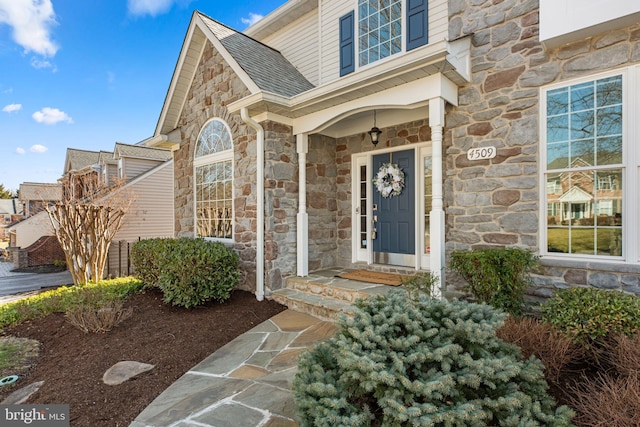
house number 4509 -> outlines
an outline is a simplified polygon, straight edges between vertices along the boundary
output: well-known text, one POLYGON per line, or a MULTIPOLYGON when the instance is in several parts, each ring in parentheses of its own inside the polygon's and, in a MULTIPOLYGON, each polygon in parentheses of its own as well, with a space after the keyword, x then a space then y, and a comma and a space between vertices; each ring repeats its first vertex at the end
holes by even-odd
POLYGON ((468 160, 475 160, 490 159, 496 157, 496 148, 492 146, 488 146, 490 147, 474 148, 468 150, 467 155, 468 160))

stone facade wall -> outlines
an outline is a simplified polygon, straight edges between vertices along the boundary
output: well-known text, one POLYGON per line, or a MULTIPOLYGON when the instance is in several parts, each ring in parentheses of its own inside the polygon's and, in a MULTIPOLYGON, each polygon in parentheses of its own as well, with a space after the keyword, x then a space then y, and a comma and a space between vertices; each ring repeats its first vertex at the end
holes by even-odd
POLYGON ((297 231, 296 223, 298 208, 298 183, 299 179, 296 143, 291 127, 271 121, 261 123, 265 131, 265 280, 265 286, 272 290, 281 289, 284 285, 284 277, 296 275, 297 255, 296 235, 297 231))
MULTIPOLYGON (((539 20, 537 0, 449 0, 450 25, 448 37, 452 40, 465 36, 472 36, 471 64, 473 81, 459 90, 459 107, 449 109, 446 119, 445 152, 445 199, 447 251, 497 246, 518 246, 538 251, 538 229, 545 227, 545 222, 538 217, 540 196, 539 181, 539 88, 548 84, 640 62, 640 25, 609 32, 548 51, 538 40, 539 20), (465 154, 469 148, 497 146, 497 157, 491 160, 468 161, 465 154)), ((554 286, 589 285, 608 288, 618 288, 637 292, 640 268, 622 265, 616 270, 602 263, 543 261, 547 272, 535 279, 544 290, 535 291, 545 296, 554 286)))
POLYGON ((337 193, 336 180, 337 176, 336 157, 336 140, 322 135, 311 135, 309 141, 309 151, 307 157, 306 173, 307 179, 307 210, 309 218, 309 270, 313 271, 336 266, 337 238, 337 193))
POLYGON ((368 133, 362 133, 338 139, 336 147, 337 183, 337 254, 336 265, 344 267, 351 267, 352 251, 352 179, 351 160, 353 154, 372 151, 378 149, 396 147, 429 141, 431 140, 431 130, 428 124, 428 118, 383 129, 377 147, 373 146, 368 133))
POLYGON ((178 150, 174 152, 175 200, 175 228, 177 237, 194 237, 194 174, 193 163, 195 147, 198 135, 207 121, 213 118, 220 118, 229 125, 234 145, 234 233, 235 249, 239 254, 241 261, 241 289, 255 291, 256 203, 256 132, 245 124, 239 114, 229 114, 226 105, 248 95, 249 91, 212 45, 208 42, 200 62, 179 121, 182 142, 178 150))

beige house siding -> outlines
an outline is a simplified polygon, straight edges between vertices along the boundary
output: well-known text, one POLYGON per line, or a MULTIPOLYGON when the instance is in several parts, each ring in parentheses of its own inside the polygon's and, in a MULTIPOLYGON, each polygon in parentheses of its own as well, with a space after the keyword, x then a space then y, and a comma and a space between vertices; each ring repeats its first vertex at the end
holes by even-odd
POLYGON ((316 10, 307 14, 292 24, 282 28, 280 31, 260 41, 280 51, 309 81, 315 85, 319 84, 319 70, 320 54, 318 50, 319 45, 318 34, 318 14, 316 10))
POLYGON ((321 66, 320 84, 324 84, 333 81, 339 78, 339 18, 349 12, 355 9, 357 5, 356 1, 332 0, 322 1, 321 8, 321 18, 319 23, 321 66))
MULTIPOLYGON (((126 216, 124 225, 114 238, 109 256, 109 274, 116 275, 120 264, 126 265, 126 258, 119 262, 118 255, 118 242, 123 241, 132 243, 142 239, 157 237, 174 237, 174 194, 173 190, 174 178, 173 161, 168 161, 138 178, 128 185, 126 191, 130 190, 135 201, 126 216)), ((124 244, 122 254, 123 258, 127 252, 124 244)))
POLYGON ((10 231, 15 232, 16 240, 15 247, 26 248, 37 241, 40 237, 48 235, 54 235, 54 233, 47 212, 42 211, 37 214, 32 216, 25 220, 16 224, 9 228, 10 231))
POLYGON ((162 163, 161 161, 144 159, 128 158, 122 158, 123 178, 129 180, 134 179, 153 168, 162 163))

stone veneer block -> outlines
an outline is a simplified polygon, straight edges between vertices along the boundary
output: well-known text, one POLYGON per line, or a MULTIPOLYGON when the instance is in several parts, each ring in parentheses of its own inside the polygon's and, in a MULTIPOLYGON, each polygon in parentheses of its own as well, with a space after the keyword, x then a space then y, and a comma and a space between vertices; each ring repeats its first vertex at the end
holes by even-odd
POLYGON ((157 398, 136 418, 137 422, 146 425, 170 425, 184 419, 188 415, 197 413, 207 408, 214 402, 224 399, 244 390, 252 383, 238 379, 217 378, 208 376, 198 376, 187 374, 173 384, 157 398))
POLYGON ((278 371, 291 368, 297 366, 298 357, 307 348, 297 348, 283 351, 277 356, 267 365, 267 369, 274 371, 278 371))
POLYGON ((301 331, 321 321, 314 317, 291 310, 286 310, 271 318, 271 321, 279 327, 283 331, 288 332, 297 331, 295 332, 301 331))
POLYGON ((248 364, 258 366, 266 368, 271 361, 281 352, 277 351, 257 351, 244 363, 248 364))
POLYGON ((291 344, 292 347, 307 347, 334 335, 338 329, 334 323, 324 321, 309 328, 300 334, 291 344))
POLYGON ((260 425, 264 418, 263 413, 254 409, 241 405, 233 403, 220 405, 209 412, 204 413, 200 416, 193 418, 194 421, 208 425, 219 427, 250 427, 260 425))
POLYGON ((270 385, 284 389, 291 389, 293 379, 297 371, 296 367, 278 372, 259 378, 256 382, 270 385))
POLYGON ((294 419, 295 415, 295 406, 292 392, 268 385, 264 384, 254 384, 253 386, 234 397, 235 401, 239 402, 251 407, 259 407, 272 413, 287 418, 294 419))
POLYGON ((298 423, 292 420, 275 416, 272 416, 264 426, 265 427, 298 427, 299 425, 298 423))
POLYGON ((221 348, 190 370, 190 372, 200 372, 209 374, 220 375, 230 372, 239 367, 245 361, 251 357, 259 348, 263 343, 263 339, 259 339, 256 334, 243 334, 221 348))
POLYGON ((271 334, 269 335, 260 348, 261 351, 265 351, 280 350, 284 349, 298 336, 298 332, 281 332, 283 333, 271 334))
POLYGON ((271 372, 265 369, 261 368, 257 366, 247 365, 243 365, 229 374, 230 377, 242 379, 256 379, 270 374, 271 372))

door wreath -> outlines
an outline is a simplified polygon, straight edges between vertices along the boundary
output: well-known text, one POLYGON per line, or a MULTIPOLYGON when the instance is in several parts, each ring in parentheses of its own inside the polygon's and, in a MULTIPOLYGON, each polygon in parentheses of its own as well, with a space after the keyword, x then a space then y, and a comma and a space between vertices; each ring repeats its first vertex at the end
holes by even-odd
POLYGON ((397 164, 387 163, 383 163, 373 180, 373 182, 376 187, 378 192, 385 198, 396 196, 401 194, 405 184, 405 174, 397 164))

